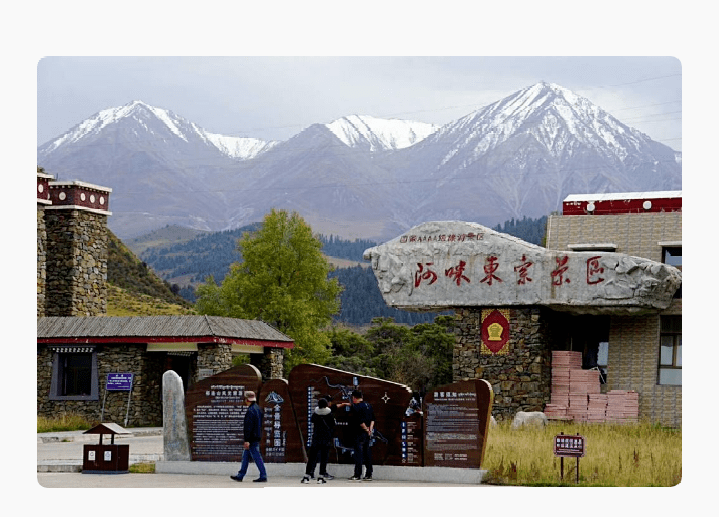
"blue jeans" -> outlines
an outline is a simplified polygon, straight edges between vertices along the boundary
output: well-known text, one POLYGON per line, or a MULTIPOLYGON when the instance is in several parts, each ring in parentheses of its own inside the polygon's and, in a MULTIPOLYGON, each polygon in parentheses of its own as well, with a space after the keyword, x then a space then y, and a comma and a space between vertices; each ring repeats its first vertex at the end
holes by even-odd
POLYGON ((241 480, 246 475, 248 468, 250 457, 258 467, 261 479, 267 478, 267 476, 263 460, 259 450, 259 442, 251 442, 248 449, 243 449, 241 468, 237 475, 241 480))

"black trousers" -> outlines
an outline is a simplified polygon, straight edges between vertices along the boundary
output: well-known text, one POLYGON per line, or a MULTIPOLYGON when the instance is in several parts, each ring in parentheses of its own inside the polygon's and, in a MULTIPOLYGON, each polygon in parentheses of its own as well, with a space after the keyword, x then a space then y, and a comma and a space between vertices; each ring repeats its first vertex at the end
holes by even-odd
POLYGON ((360 431, 355 438, 354 445, 354 457, 355 461, 354 476, 359 478, 362 474, 362 466, 364 465, 366 469, 365 474, 366 477, 372 477, 373 471, 372 459, 370 443, 370 437, 366 432, 360 431))
POLYGON ((319 457, 320 467, 320 474, 327 474, 327 467, 329 451, 329 444, 312 444, 308 452, 308 461, 305 474, 309 476, 314 476, 315 468, 319 457))

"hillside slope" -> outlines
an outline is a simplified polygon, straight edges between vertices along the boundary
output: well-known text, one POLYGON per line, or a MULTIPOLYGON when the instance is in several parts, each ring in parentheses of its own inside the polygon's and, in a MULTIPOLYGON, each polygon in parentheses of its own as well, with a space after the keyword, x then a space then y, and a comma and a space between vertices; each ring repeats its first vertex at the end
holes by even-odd
POLYGON ((194 313, 190 303, 172 291, 170 285, 161 279, 143 262, 138 259, 112 232, 108 230, 108 304, 107 315, 112 316, 188 314, 194 313))

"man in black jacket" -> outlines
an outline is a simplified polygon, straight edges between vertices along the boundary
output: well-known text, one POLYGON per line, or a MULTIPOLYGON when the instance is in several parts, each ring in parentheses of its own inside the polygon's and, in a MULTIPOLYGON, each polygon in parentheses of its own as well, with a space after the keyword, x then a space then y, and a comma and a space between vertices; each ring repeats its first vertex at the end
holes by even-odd
MULTIPOLYGON (((355 390, 351 394, 352 402, 350 409, 350 431, 354 432, 354 456, 355 462, 354 475, 349 480, 361 480, 362 470, 363 463, 366 469, 364 481, 372 481, 373 468, 370 443, 374 429, 375 422, 375 418, 372 407, 369 403, 363 401, 363 395, 361 391, 355 390)), ((339 407, 349 405, 349 403, 344 403, 337 406, 339 407)))
POLYGON ((253 482, 267 482, 267 476, 263 460, 259 448, 261 438, 263 418, 263 412, 257 403, 255 393, 251 391, 245 391, 245 402, 248 407, 244 420, 244 448, 242 458, 241 468, 236 476, 229 476, 236 481, 241 482, 246 474, 251 457, 259 469, 260 477, 253 482))

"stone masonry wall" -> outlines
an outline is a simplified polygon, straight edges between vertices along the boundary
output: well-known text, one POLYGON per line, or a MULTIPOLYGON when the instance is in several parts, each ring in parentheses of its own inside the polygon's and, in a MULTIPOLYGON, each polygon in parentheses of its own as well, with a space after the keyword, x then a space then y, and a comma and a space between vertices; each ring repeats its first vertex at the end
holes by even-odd
POLYGON ((213 371, 212 375, 222 372, 232 367, 232 361, 231 344, 198 343, 197 367, 193 374, 193 383, 199 381, 199 371, 209 369, 213 371))
POLYGON ((45 316, 94 316, 106 314, 107 305, 107 250, 108 240, 106 224, 107 216, 82 210, 49 210, 45 211, 46 239, 46 275, 45 316))
POLYGON ((272 379, 280 379, 284 377, 284 350, 280 348, 276 348, 264 347, 264 354, 250 354, 250 363, 254 366, 256 366, 261 373, 263 381, 266 381, 272 379))
POLYGON ((495 394, 492 415, 498 420, 512 419, 517 411, 543 411, 545 405, 550 399, 551 381, 550 310, 538 307, 510 309, 510 337, 505 347, 507 354, 481 354, 481 308, 467 308, 455 310, 458 318, 453 358, 453 381, 484 379, 491 383, 495 394))
POLYGON ((37 317, 45 317, 46 297, 46 242, 47 234, 43 207, 38 204, 37 213, 37 317))
MULTIPOLYGON (((128 427, 162 426, 162 378, 164 353, 146 353, 146 344, 111 344, 97 346, 99 391, 97 400, 48 400, 51 386, 53 351, 46 347, 38 347, 37 360, 37 416, 57 416, 63 413, 78 413, 91 422, 100 422, 107 373, 128 372, 134 373, 128 420, 128 427)), ((123 426, 128 406, 128 391, 112 391, 107 393, 102 421, 113 422, 123 426)))

